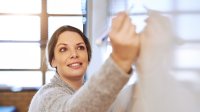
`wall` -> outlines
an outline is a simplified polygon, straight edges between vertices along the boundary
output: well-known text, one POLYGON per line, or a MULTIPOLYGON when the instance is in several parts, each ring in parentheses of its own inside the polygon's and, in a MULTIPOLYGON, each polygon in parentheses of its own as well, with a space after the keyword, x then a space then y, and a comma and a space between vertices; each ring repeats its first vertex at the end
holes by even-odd
POLYGON ((87 22, 88 30, 87 35, 89 38, 91 43, 92 49, 92 56, 91 61, 89 65, 89 67, 87 71, 87 76, 89 77, 94 74, 93 73, 97 71, 103 63, 104 62, 103 55, 102 53, 106 53, 101 51, 103 51, 105 46, 97 46, 96 42, 96 38, 100 36, 106 29, 108 24, 107 25, 108 5, 108 0, 88 0, 88 18, 87 22))
POLYGON ((11 106, 11 105, 16 107, 18 112, 26 112, 28 111, 28 107, 33 96, 36 92, 37 91, 28 91, 18 92, 4 91, 0 91, 0 106, 11 106))

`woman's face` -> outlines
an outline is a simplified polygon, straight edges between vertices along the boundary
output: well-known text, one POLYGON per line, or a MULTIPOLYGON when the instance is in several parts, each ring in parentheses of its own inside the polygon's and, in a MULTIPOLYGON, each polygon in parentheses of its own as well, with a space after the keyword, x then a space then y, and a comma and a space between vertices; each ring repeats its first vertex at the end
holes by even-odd
POLYGON ((52 61, 52 66, 57 68, 57 71, 60 76, 66 80, 64 81, 71 80, 78 80, 82 79, 84 75, 88 65, 89 64, 88 59, 88 55, 87 51, 86 46, 82 38, 78 33, 70 31, 66 31, 62 33, 59 35, 58 40, 54 50, 54 57, 52 61))

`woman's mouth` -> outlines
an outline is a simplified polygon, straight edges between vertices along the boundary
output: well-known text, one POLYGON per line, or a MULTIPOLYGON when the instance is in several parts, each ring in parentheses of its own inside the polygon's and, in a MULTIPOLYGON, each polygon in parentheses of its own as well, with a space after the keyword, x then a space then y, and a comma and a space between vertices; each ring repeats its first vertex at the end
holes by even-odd
POLYGON ((82 63, 78 62, 70 64, 67 66, 74 69, 77 69, 81 67, 82 65, 82 63))

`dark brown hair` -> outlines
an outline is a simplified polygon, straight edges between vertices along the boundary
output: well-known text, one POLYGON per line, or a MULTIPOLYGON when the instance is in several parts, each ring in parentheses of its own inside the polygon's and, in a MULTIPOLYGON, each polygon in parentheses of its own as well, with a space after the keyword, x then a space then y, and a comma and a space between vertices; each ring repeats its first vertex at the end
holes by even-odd
POLYGON ((47 56, 49 64, 51 65, 52 59, 53 61, 54 53, 54 49, 57 43, 59 35, 64 32, 66 31, 70 31, 78 33, 82 38, 86 46, 86 47, 88 54, 88 60, 90 63, 91 57, 91 52, 92 54, 91 47, 91 46, 88 39, 79 29, 69 25, 66 25, 59 27, 53 34, 48 43, 48 47, 47 56))

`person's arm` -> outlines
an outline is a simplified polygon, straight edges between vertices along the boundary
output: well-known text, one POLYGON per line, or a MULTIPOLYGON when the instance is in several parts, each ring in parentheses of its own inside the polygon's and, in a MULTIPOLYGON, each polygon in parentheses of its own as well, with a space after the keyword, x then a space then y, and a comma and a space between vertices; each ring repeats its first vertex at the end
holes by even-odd
POLYGON ((131 65, 135 63, 137 59, 139 54, 140 42, 138 36, 135 31, 135 27, 132 23, 131 18, 129 18, 128 14, 124 12, 119 12, 121 13, 118 13, 117 17, 113 19, 110 33, 109 34, 110 39, 113 50, 112 48, 112 53, 111 55, 113 59, 124 71, 128 73, 131 69, 131 65))
POLYGON ((128 81, 131 70, 131 65, 135 63, 137 59, 139 50, 139 39, 136 34, 135 32, 135 28, 131 21, 131 20, 126 12, 120 12, 112 21, 112 25, 111 30, 109 34, 110 39, 113 50, 110 57, 104 64, 100 70, 76 93, 73 98, 68 101, 66 105, 66 110, 68 110, 74 112, 82 111, 93 112, 104 112, 108 110, 108 109, 114 101, 116 97, 120 91, 128 81), (74 99, 79 99, 78 101, 74 99))
POLYGON ((75 94, 69 92, 71 91, 66 89, 58 86, 54 87, 50 87, 51 85, 48 86, 48 88, 43 88, 43 90, 39 90, 42 92, 37 93, 37 97, 35 97, 34 102, 33 102, 31 107, 28 112, 56 112, 54 111, 63 112, 106 112, 114 101, 118 94, 127 82, 129 80, 130 74, 128 74, 115 63, 111 57, 109 57, 105 62, 98 72, 97 72, 93 75, 91 77, 80 89, 75 92, 75 94))
POLYGON ((114 101, 119 92, 127 82, 129 79, 129 75, 120 68, 119 67, 112 59, 111 56, 103 65, 100 70, 89 79, 85 84, 85 85, 80 88, 66 103, 65 110, 68 112, 103 112, 107 111, 110 106, 114 101))
MULTIPOLYGON (((46 93, 51 96, 54 95, 53 99, 46 98, 46 106, 50 108, 50 110, 61 110, 67 112, 103 112, 107 111, 115 99, 118 94, 127 82, 128 81, 130 76, 131 66, 136 61, 139 50, 139 40, 136 36, 135 31, 135 29, 131 22, 130 18, 128 16, 125 12, 121 12, 114 18, 112 22, 112 26, 111 30, 109 34, 110 39, 113 50, 110 57, 108 58, 99 71, 94 74, 75 94, 71 95, 62 93, 63 94, 56 94, 46 93)), ((56 93, 54 89, 52 92, 56 93)))

